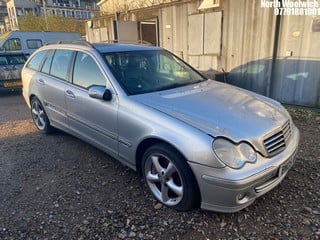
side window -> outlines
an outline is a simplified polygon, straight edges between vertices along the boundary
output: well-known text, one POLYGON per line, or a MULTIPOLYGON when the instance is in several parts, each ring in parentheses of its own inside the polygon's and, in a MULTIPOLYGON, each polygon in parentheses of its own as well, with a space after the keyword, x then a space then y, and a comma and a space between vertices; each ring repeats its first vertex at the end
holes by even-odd
POLYGON ((41 71, 42 72, 49 74, 50 73, 50 69, 53 57, 53 55, 54 51, 50 51, 47 55, 43 65, 41 71))
POLYGON ((30 39, 28 40, 27 41, 27 47, 30 49, 37 49, 41 47, 43 45, 41 40, 39 39, 30 39))
POLYGON ((11 38, 13 39, 9 39, 3 44, 4 48, 8 51, 14 51, 21 50, 21 42, 19 38, 11 38))
POLYGON ((74 52, 70 50, 56 50, 56 51, 53 57, 50 74, 53 76, 66 80, 68 80, 68 72, 70 63, 74 52))
POLYGON ((87 88, 93 85, 98 85, 105 86, 106 84, 106 79, 99 68, 97 64, 92 57, 85 53, 79 52, 78 52, 76 57, 73 74, 73 82, 74 84, 82 87, 87 88))
POLYGON ((39 70, 40 68, 40 66, 45 55, 46 55, 47 51, 42 51, 40 52, 39 52, 31 58, 32 59, 28 62, 27 67, 35 70, 39 70))
POLYGON ((20 55, 8 55, 7 58, 10 65, 20 65, 25 63, 26 61, 26 57, 22 54, 20 55))

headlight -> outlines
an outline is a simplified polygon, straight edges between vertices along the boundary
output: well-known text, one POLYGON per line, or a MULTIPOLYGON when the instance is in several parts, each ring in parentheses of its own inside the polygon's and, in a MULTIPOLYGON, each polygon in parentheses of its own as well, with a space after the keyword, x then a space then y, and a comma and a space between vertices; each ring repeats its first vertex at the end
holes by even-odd
POLYGON ((257 156, 257 155, 254 149, 248 144, 243 142, 237 145, 233 143, 232 142, 222 138, 217 138, 213 143, 213 149, 215 153, 220 160, 227 165, 232 168, 239 169, 244 166, 246 162, 252 163, 256 162, 257 156))

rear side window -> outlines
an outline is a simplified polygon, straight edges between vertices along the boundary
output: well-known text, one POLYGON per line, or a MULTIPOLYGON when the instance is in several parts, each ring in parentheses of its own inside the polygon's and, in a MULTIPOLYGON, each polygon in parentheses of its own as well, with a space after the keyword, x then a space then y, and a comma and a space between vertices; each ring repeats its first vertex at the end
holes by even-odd
POLYGON ((41 40, 39 39, 30 39, 28 40, 27 41, 27 47, 30 49, 37 49, 41 47, 43 45, 41 40))
POLYGON ((104 86, 106 85, 106 78, 105 78, 97 64, 92 57, 85 53, 79 52, 78 51, 76 58, 74 66, 73 77, 73 83, 84 88, 88 88, 93 85, 97 85, 104 86))
POLYGON ((56 50, 56 51, 53 57, 50 74, 53 76, 60 78, 64 80, 68 80, 68 72, 70 63, 74 52, 70 50, 56 50))
POLYGON ((41 66, 42 61, 47 52, 48 51, 41 51, 34 55, 28 63, 27 66, 27 68, 30 68, 35 70, 39 70, 41 66))

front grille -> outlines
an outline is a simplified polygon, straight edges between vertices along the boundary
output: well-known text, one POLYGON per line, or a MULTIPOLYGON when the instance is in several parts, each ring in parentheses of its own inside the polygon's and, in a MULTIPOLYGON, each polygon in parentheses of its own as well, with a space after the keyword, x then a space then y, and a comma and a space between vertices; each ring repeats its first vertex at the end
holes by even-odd
POLYGON ((291 128, 290 121, 288 121, 282 126, 281 130, 272 135, 264 140, 264 145, 269 155, 270 156, 274 155, 284 150, 288 142, 291 135, 291 128))

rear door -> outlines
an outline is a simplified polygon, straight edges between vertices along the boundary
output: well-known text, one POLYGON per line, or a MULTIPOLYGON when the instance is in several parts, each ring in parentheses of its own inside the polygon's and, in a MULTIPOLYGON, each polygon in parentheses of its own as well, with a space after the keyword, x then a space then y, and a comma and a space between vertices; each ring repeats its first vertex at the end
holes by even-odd
POLYGON ((57 49, 53 54, 53 51, 48 55, 45 61, 41 70, 43 74, 42 83, 44 87, 44 91, 45 95, 43 96, 45 103, 46 107, 49 111, 48 113, 50 116, 51 120, 55 122, 54 124, 60 125, 60 127, 68 127, 67 119, 66 114, 66 106, 65 91, 67 86, 70 85, 70 71, 71 63, 73 59, 75 52, 71 50, 57 49))
POLYGON ((32 89, 34 89, 33 93, 37 96, 42 103, 44 107, 52 125, 63 129, 67 127, 66 108, 65 97, 65 93, 66 85, 70 84, 69 82, 70 70, 71 62, 73 58, 74 51, 68 50, 59 49, 55 51, 52 50, 40 52, 32 58, 27 67, 38 71, 34 73, 31 73, 33 80, 33 85, 32 89))
POLYGON ((107 88, 112 89, 103 70, 96 58, 91 54, 79 51, 76 55, 73 70, 73 84, 68 85, 65 91, 67 111, 70 127, 77 135, 88 140, 111 154, 116 155, 118 151, 117 146, 117 140, 118 138, 117 127, 118 101, 115 95, 111 101, 106 101, 99 99, 91 98, 88 94, 89 87, 95 85, 109 87, 107 88))

